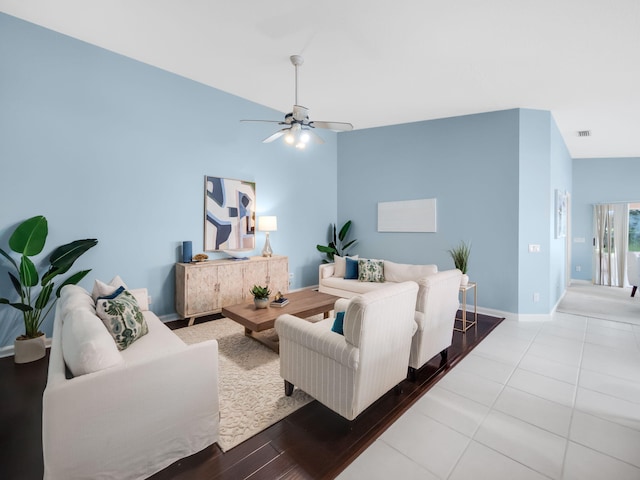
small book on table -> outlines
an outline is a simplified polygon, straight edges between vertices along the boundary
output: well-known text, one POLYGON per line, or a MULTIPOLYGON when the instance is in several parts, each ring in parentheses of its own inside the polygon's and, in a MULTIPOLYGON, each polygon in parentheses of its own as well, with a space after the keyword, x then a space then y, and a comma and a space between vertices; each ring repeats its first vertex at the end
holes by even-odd
POLYGON ((289 300, 283 297, 280 297, 280 298, 273 301, 272 301, 270 305, 274 307, 283 307, 289 303, 289 300))

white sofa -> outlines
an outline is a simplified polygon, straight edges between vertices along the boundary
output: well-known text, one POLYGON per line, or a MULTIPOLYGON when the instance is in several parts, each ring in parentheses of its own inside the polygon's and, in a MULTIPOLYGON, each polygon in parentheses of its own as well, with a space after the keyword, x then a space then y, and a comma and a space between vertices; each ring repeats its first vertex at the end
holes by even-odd
POLYGON ((279 336, 280 356, 280 373, 285 381, 285 394, 290 395, 295 385, 348 420, 352 420, 377 399, 406 378, 412 337, 416 329, 414 317, 418 285, 414 282, 403 282, 347 300, 342 298, 336 302, 335 311, 344 311, 344 335, 332 331, 333 318, 314 323, 286 314, 279 316, 274 325, 279 336))
POLYGON ((348 298, 384 287, 385 285, 407 281, 415 281, 420 278, 437 273, 438 271, 437 265, 424 265, 402 264, 384 260, 384 270, 385 282, 380 283, 376 282, 363 282, 356 279, 345 279, 339 272, 336 276, 336 263, 321 264, 319 267, 319 291, 323 293, 339 296, 344 298, 348 298))
POLYGON ((219 421, 218 376, 218 346, 215 340, 187 346, 148 309, 146 289, 130 290, 138 301, 150 331, 120 352, 109 332, 96 315, 94 301, 87 291, 77 286, 72 285, 64 287, 56 308, 47 383, 43 398, 43 450, 45 479, 144 479, 179 459, 197 452, 217 441, 219 421))

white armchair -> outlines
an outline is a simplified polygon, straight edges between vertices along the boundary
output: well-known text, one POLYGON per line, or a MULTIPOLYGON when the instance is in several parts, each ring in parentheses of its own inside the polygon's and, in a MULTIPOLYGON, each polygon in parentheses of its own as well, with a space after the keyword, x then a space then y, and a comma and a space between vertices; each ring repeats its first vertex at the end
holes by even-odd
POLYGON ((632 287, 631 297, 634 297, 639 283, 640 268, 638 264, 640 260, 640 252, 627 252, 627 276, 628 282, 632 287))
POLYGON ((415 371, 421 367, 437 354, 441 354, 443 361, 447 360, 447 349, 452 343, 453 332, 456 314, 459 307, 459 289, 462 274, 460 270, 455 269, 440 272, 422 278, 418 280, 419 289, 416 306, 415 319, 417 326, 417 331, 413 338, 409 363, 409 375, 410 379, 415 379, 415 371))
POLYGON ((418 285, 414 282, 405 282, 387 286, 365 294, 336 302, 336 312, 344 310, 344 336, 332 331, 333 317, 314 324, 290 315, 281 315, 274 324, 279 337, 280 353, 280 373, 285 381, 285 393, 290 396, 294 385, 307 393, 348 420, 352 420, 376 400, 406 378, 412 337, 416 329, 414 318, 418 285))

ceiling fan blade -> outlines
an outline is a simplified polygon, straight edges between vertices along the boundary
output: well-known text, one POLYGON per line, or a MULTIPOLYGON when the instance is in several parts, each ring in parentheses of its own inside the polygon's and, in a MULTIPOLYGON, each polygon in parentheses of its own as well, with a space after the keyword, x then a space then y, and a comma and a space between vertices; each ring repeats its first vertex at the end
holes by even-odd
POLYGON ((285 122, 277 120, 267 120, 247 119, 243 119, 239 121, 242 122, 260 122, 269 123, 286 124, 285 122))
POLYGON ((327 129, 337 132, 349 131, 353 130, 353 125, 349 123, 343 122, 336 122, 316 121, 312 121, 308 123, 311 127, 327 129))
POLYGON ((306 129, 306 127, 303 131, 309 134, 311 138, 312 141, 317 144, 325 144, 324 140, 311 129, 306 129))
POLYGON ((284 135, 286 132, 290 130, 289 128, 285 128, 276 132, 263 140, 263 143, 270 143, 284 135))

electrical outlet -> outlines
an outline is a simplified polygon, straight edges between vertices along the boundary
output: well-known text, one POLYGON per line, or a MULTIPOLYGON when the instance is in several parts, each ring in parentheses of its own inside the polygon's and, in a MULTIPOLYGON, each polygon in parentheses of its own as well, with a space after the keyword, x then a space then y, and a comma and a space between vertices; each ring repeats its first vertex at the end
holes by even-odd
POLYGON ((289 274, 289 283, 288 281, 289 286, 291 286, 293 282, 294 274, 295 273, 291 272, 289 274))
POLYGON ((540 298, 540 296, 538 292, 534 292, 536 293, 533 293, 533 302, 535 303, 539 302, 540 298))
POLYGON ((576 272, 580 272, 581 270, 581 266, 579 265, 578 264, 575 268, 576 272))
POLYGON ((538 244, 529 244, 528 249, 529 253, 540 253, 540 245, 538 244))

